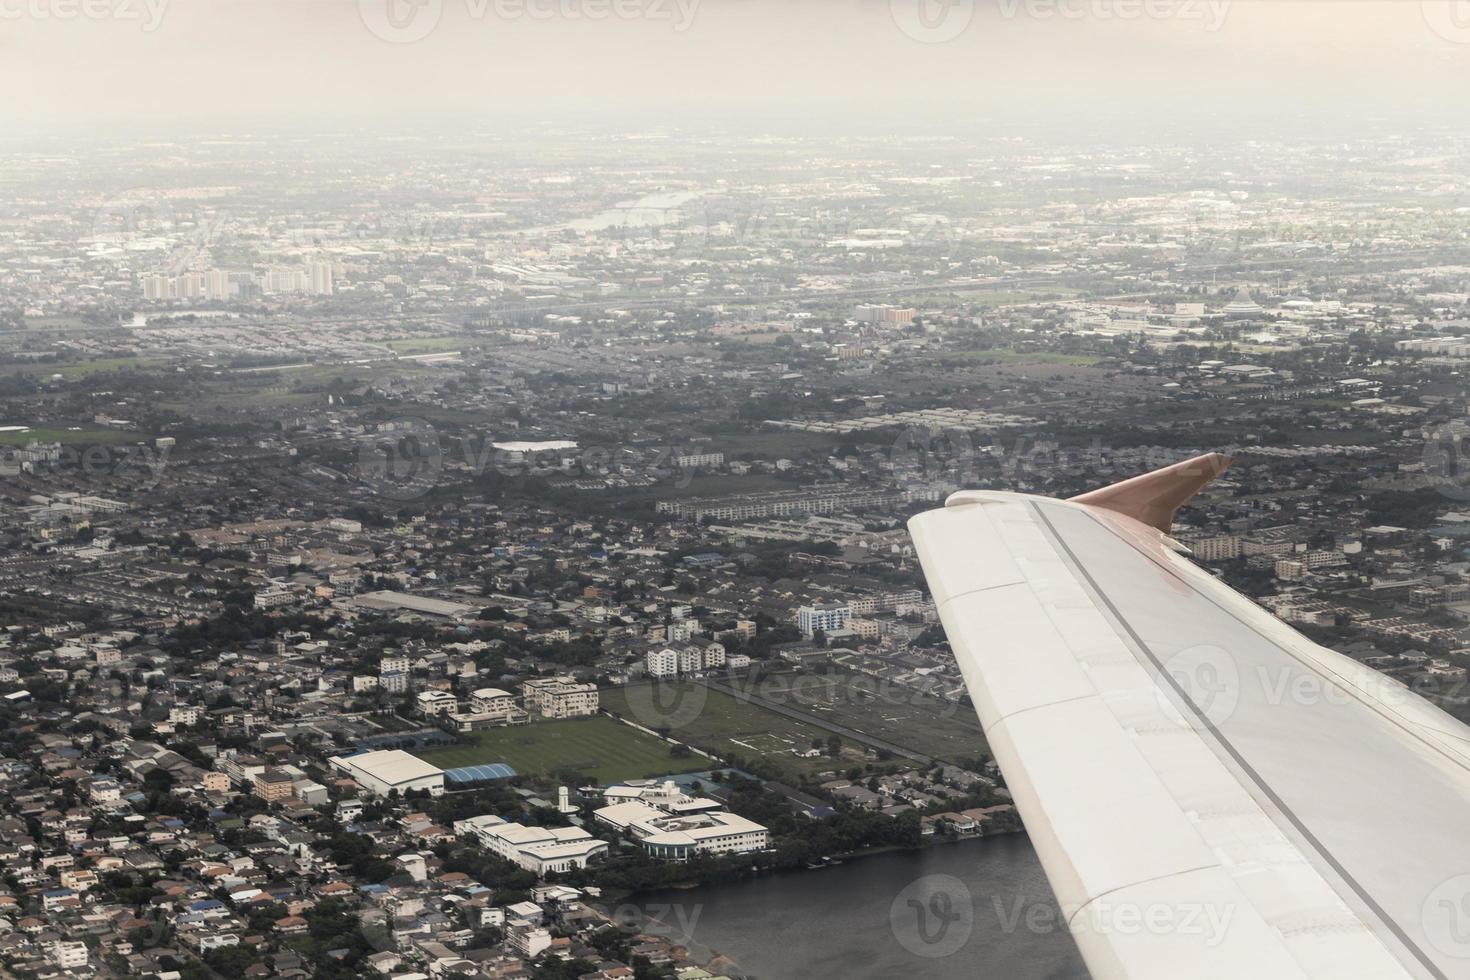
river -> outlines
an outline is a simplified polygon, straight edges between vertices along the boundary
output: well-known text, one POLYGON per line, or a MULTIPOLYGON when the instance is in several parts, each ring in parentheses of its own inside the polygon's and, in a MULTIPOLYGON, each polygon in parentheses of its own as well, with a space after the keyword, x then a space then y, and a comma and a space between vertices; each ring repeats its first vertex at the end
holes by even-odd
POLYGON ((1086 980, 1086 973, 1029 841, 1020 834, 851 859, 838 867, 776 875, 727 884, 643 894, 619 912, 656 920, 648 929, 688 946, 698 962, 717 952, 734 962, 725 969, 759 980, 893 980, 898 977, 931 980, 1086 980))

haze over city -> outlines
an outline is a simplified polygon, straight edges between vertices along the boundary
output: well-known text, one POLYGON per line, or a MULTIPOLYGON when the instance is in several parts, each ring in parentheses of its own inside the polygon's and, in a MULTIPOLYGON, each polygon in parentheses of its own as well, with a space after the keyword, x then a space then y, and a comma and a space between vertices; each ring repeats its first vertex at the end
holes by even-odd
POLYGON ((562 119, 609 126, 670 124, 742 131, 973 131, 996 123, 1138 130, 1307 130, 1349 135, 1362 125, 1391 126, 1406 118, 1452 126, 1464 122, 1463 73, 1470 60, 1470 30, 1454 2, 1326 2, 1322 0, 1182 0, 1170 3, 1099 0, 624 0, 616 5, 595 0, 360 0, 91 0, 8 0, 0 11, 0 82, 17 94, 0 108, 7 129, 94 128, 160 132, 282 126, 478 129, 488 124, 562 119))

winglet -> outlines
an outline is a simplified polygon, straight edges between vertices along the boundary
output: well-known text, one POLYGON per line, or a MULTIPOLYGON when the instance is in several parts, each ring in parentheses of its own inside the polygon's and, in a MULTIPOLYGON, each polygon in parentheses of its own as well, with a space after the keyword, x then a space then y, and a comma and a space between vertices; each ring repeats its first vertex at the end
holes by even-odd
POLYGON ((1211 453, 1182 462, 1073 498, 1073 502, 1110 510, 1144 523, 1167 534, 1171 533, 1175 512, 1234 463, 1234 458, 1218 453, 1211 453))

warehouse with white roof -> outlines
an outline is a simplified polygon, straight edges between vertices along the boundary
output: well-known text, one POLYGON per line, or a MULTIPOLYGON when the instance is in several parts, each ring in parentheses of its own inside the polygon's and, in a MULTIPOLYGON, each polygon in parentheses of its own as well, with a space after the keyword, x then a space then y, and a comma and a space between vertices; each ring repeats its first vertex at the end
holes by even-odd
POLYGON ((395 790, 401 795, 413 790, 427 790, 434 796, 442 795, 444 786, 444 774, 442 770, 406 752, 399 750, 382 750, 344 757, 334 757, 329 760, 331 765, 357 782, 366 792, 379 796, 386 796, 395 790))

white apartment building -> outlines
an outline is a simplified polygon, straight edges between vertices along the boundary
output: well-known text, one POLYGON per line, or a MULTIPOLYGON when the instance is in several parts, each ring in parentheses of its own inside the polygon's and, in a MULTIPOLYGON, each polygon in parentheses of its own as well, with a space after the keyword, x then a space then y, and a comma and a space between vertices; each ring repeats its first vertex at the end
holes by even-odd
POLYGON ((100 803, 115 803, 121 800, 121 787, 119 783, 110 777, 99 777, 90 783, 88 789, 88 795, 93 802, 100 803))
POLYGON ((432 690, 420 692, 415 699, 416 711, 425 717, 439 717, 453 713, 458 706, 458 699, 449 692, 432 690))
POLYGON ((1241 557, 1241 540, 1238 536, 1228 535, 1186 537, 1183 542, 1199 560, 1209 562, 1235 559, 1241 557))
POLYGON ((1338 551, 1328 550, 1320 550, 1306 552, 1300 556, 1300 560, 1305 564, 1308 569, 1314 569, 1328 567, 1339 567, 1347 563, 1346 555, 1338 551))
POLYGON ((887 593, 864 596, 847 601, 852 615, 866 615, 883 611, 894 611, 904 606, 920 605, 926 601, 924 595, 920 590, 913 589, 887 593))
POLYGON ((528 960, 533 959, 551 947, 552 937, 548 929, 542 928, 531 928, 511 931, 506 941, 508 946, 520 956, 528 960))
POLYGON ((715 641, 695 641, 703 646, 703 658, 702 669, 709 670, 725 666, 727 659, 727 652, 723 644, 715 641))
POLYGON ((698 647, 688 646, 678 649, 679 672, 686 675, 696 673, 702 669, 703 659, 702 652, 698 647))
POLYGON ((810 638, 816 631, 831 632, 845 628, 852 616, 852 609, 850 605, 833 602, 800 607, 797 612, 797 624, 800 631, 810 638))
POLYGON ((656 678, 676 677, 679 672, 679 655, 676 650, 669 648, 650 649, 645 656, 645 666, 648 676, 656 678))
POLYGON ((396 694, 406 693, 410 689, 411 669, 411 663, 408 656, 398 656, 384 657, 380 662, 379 684, 382 690, 387 693, 396 694))
POLYGON ((169 719, 172 724, 191 726, 197 724, 201 715, 201 710, 198 706, 176 705, 170 708, 169 719))
POLYGON ((514 694, 498 688, 485 688, 474 691, 471 697, 471 708, 475 713, 497 715, 509 715, 516 707, 514 694))
POLYGON ((281 588, 267 588, 256 593, 254 597, 254 608, 264 610, 279 608, 292 604, 295 600, 295 596, 291 591, 281 588))
POLYGON ((726 651, 723 645, 714 641, 698 639, 688 643, 649 650, 645 656, 645 667, 648 675, 657 678, 696 674, 725 666, 727 659, 726 651))
POLYGON ((1246 537, 1241 540, 1241 555, 1248 557, 1261 555, 1278 556, 1293 553, 1294 547, 1292 541, 1276 537, 1262 537, 1257 538, 1246 537))
POLYGON ((1298 581, 1306 577, 1307 571, 1307 565, 1301 561, 1282 559, 1275 561, 1274 572, 1276 577, 1285 581, 1298 581))
POLYGON ((706 467, 713 467, 721 465, 725 462, 725 454, 721 452, 709 452, 699 453, 689 452, 674 455, 673 462, 676 467, 683 469, 706 467))
POLYGON ((85 943, 78 941, 56 941, 46 946, 46 957, 59 968, 64 970, 85 968, 88 964, 88 950, 85 943))
POLYGON ((600 697, 595 684, 578 682, 571 676, 562 675, 550 678, 533 679, 525 682, 522 687, 523 701, 527 709, 548 718, 557 719, 595 715, 600 707, 600 697))

